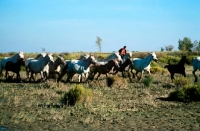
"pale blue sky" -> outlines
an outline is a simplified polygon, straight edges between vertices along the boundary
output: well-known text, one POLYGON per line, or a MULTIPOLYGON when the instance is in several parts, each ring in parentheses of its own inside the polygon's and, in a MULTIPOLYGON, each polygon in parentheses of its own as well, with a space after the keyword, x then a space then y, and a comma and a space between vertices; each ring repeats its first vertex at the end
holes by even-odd
POLYGON ((95 42, 98 35, 102 40, 102 52, 108 52, 117 51, 126 44, 128 51, 139 51, 143 52, 150 51, 160 51, 161 47, 165 47, 168 45, 173 45, 175 50, 178 50, 178 40, 187 37, 191 38, 192 42, 196 40, 200 41, 200 0, 0 0, 0 52, 13 52, 23 51, 28 53, 31 52, 41 52, 43 47, 48 52, 75 52, 79 51, 88 52, 94 52, 99 51, 95 42))

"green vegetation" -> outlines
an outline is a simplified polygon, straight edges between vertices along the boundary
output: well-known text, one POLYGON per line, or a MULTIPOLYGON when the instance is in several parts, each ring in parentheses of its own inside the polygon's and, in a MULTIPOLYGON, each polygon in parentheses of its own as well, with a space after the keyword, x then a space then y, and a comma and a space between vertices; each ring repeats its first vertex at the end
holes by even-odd
POLYGON ((142 81, 144 85, 144 86, 149 87, 151 86, 149 85, 151 85, 153 81, 153 77, 152 76, 148 76, 142 80, 142 81))
POLYGON ((92 93, 91 89, 87 89, 83 87, 84 86, 79 84, 77 85, 72 86, 72 88, 67 92, 63 94, 65 95, 61 98, 61 102, 64 104, 73 106, 77 103, 87 104, 87 103, 91 101, 92 97, 92 93))
POLYGON ((179 76, 181 77, 177 77, 174 79, 174 83, 175 85, 181 87, 179 86, 183 87, 183 86, 191 84, 191 82, 187 77, 179 76))
POLYGON ((182 89, 180 89, 176 90, 170 93, 168 97, 168 99, 176 101, 188 102, 195 101, 200 101, 200 84, 195 85, 193 84, 189 85, 184 86, 182 89))

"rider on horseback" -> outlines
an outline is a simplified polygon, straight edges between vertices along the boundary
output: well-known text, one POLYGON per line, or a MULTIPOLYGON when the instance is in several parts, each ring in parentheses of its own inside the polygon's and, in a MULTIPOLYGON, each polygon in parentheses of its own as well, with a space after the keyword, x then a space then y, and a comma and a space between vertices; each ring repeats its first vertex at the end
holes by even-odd
POLYGON ((122 59, 123 59, 123 58, 126 53, 126 46, 125 46, 119 50, 119 53, 122 59))

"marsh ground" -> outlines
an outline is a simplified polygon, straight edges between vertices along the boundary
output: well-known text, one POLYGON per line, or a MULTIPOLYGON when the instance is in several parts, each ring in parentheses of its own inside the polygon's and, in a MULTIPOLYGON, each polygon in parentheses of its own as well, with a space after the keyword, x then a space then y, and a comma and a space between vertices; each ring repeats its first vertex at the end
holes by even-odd
MULTIPOLYGON (((166 101, 165 99, 171 91, 182 87, 176 87, 171 81, 168 73, 155 73, 157 74, 152 74, 153 82, 149 87, 145 87, 142 82, 135 80, 131 84, 128 79, 121 79, 110 88, 106 84, 105 76, 102 75, 100 85, 96 80, 88 84, 82 83, 84 87, 92 89, 93 95, 93 99, 84 105, 80 104, 76 104, 75 106, 65 106, 59 102, 64 92, 69 90, 75 83, 65 83, 61 82, 57 84, 52 80, 48 83, 30 83, 26 82, 20 83, 6 83, 5 81, 1 81, 0 86, 0 131, 5 129, 8 130, 43 130, 41 131, 50 130, 200 130, 200 102, 195 102, 187 103, 172 101, 166 101)), ((187 76, 192 82, 194 79, 191 72, 192 68, 191 66, 187 66, 187 76)), ((21 76, 25 79, 25 74, 21 76)), ((120 72, 118 75, 121 76, 120 72)), ((174 76, 178 77, 179 75, 174 76)))

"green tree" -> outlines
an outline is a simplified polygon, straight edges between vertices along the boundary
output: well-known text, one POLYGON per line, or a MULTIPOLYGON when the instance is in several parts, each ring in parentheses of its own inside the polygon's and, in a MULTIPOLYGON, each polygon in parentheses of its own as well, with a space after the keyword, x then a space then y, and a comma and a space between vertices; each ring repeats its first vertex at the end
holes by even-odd
POLYGON ((161 46, 161 52, 165 51, 164 50, 163 46, 162 48, 161 46))
POLYGON ((169 45, 165 47, 165 50, 168 51, 172 51, 174 48, 174 46, 170 45, 169 45))
POLYGON ((183 40, 180 40, 179 38, 178 44, 179 42, 178 48, 179 50, 184 51, 191 51, 193 47, 193 43, 192 43, 190 38, 186 37, 184 37, 183 40))
POLYGON ((96 43, 98 47, 100 52, 101 52, 101 47, 102 39, 101 38, 97 36, 97 38, 96 43))

